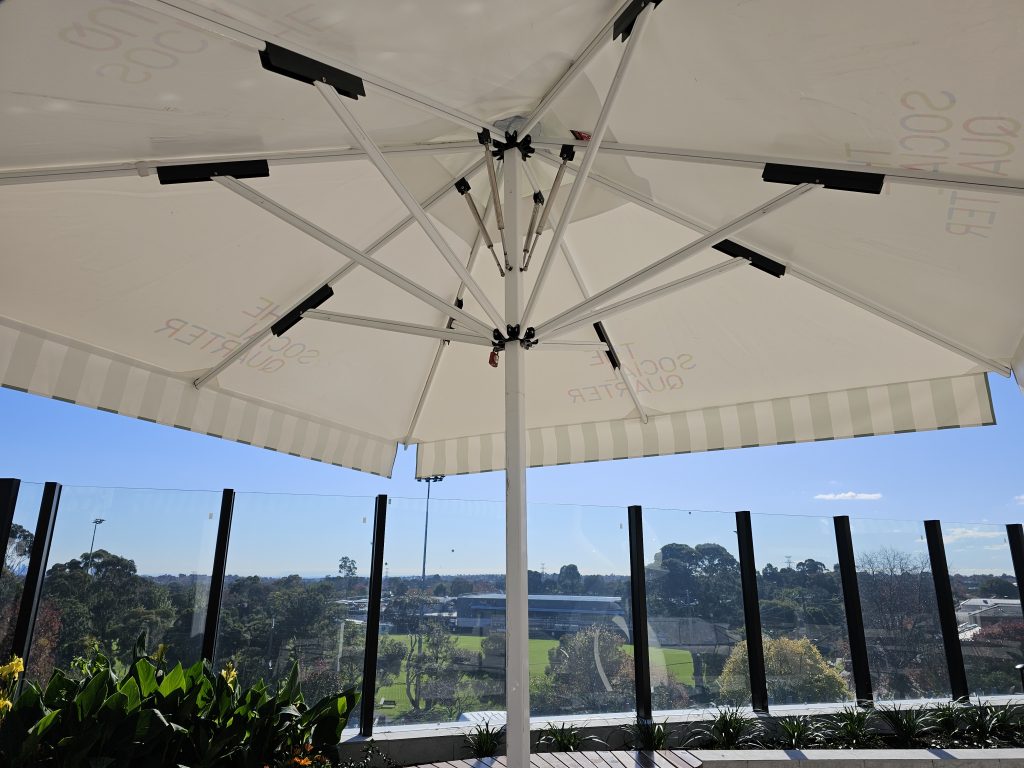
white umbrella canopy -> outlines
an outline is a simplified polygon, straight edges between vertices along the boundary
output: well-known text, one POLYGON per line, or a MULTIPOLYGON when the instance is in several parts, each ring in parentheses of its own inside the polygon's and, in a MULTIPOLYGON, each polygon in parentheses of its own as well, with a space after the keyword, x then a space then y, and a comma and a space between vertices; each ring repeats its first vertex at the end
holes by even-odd
POLYGON ((388 476, 399 444, 416 444, 420 476, 509 468, 510 754, 522 759, 526 653, 524 466, 645 456, 994 423, 985 373, 1024 375, 1024 159, 1018 153, 1024 108, 1016 73, 1024 71, 1024 10, 1016 2, 559 3, 526 0, 499 11, 487 3, 452 1, 338 6, 326 0, 8 0, 0 5, 0 384, 144 419, 388 476), (507 271, 478 131, 530 133, 531 157, 510 148, 496 165, 510 268, 507 271), (475 218, 454 187, 463 176, 481 213, 501 265, 483 245, 475 218), (520 271, 529 224, 549 209, 527 270, 520 271), (505 326, 536 330, 533 346, 524 346, 505 326), (498 329, 499 368, 487 364, 498 329), (573 155, 552 195, 561 156, 573 155), (170 184, 171 176, 206 177, 193 183, 170 184))

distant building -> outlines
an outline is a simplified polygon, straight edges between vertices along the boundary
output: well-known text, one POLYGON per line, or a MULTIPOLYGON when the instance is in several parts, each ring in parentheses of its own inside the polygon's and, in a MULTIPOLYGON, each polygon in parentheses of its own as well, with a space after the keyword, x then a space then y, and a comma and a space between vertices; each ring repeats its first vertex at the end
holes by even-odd
POLYGON ((972 598, 962 602, 956 609, 956 617, 959 625, 974 625, 981 628, 1004 622, 1019 622, 1024 621, 1020 600, 989 598, 972 598))
MULTIPOLYGON (((592 625, 606 625, 617 629, 628 638, 630 634, 620 597, 611 596, 552 595, 528 595, 529 630, 531 635, 557 636, 578 631, 592 625)), ((506 595, 498 593, 462 595, 456 598, 456 613, 455 626, 458 631, 480 635, 484 635, 492 631, 503 632, 505 628, 506 595)))

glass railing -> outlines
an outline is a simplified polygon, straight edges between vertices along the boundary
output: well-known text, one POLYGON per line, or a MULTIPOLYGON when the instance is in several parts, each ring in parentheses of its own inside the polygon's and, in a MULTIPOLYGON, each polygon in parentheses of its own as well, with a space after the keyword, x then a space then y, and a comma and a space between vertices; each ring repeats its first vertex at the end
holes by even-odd
POLYGON ((751 525, 755 548, 755 557, 769 705, 809 705, 843 703, 855 699, 848 636, 833 519, 827 518, 751 514, 751 525))
POLYGON ((505 610, 504 506, 498 503, 432 500, 428 514, 424 499, 389 499, 384 550, 384 564, 375 703, 376 724, 383 726, 419 723, 444 723, 470 719, 505 710, 504 640, 505 610))
POLYGON ((373 499, 354 497, 236 493, 216 646, 216 666, 232 661, 243 685, 251 685, 260 679, 275 684, 288 676, 293 664, 298 662, 303 693, 311 702, 336 691, 361 685, 366 634, 367 598, 372 547, 373 499))
POLYGON ((43 491, 43 485, 35 483, 21 483, 15 506, 10 535, 6 544, 0 577, 0 653, 4 654, 11 646, 33 542, 38 511, 43 491))
POLYGON ((636 708, 630 572, 627 514, 624 508, 563 505, 530 505, 528 514, 530 703, 533 717, 629 713, 636 708))
POLYGON ((873 691, 876 700, 903 700, 949 698, 950 685, 923 522, 861 519, 851 519, 851 528, 873 691))
MULTIPOLYGON (((20 606, 38 605, 26 676, 36 682, 97 652, 120 665, 130 663, 138 637, 166 664, 194 662, 214 647, 213 665, 234 664, 242 683, 277 682, 298 662, 303 690, 310 701, 351 686, 365 692, 374 722, 349 725, 378 728, 504 721, 506 650, 504 504, 432 499, 428 517, 425 499, 390 499, 383 539, 374 543, 374 498, 235 493, 229 544, 222 561, 216 543, 222 505, 221 492, 63 487, 40 593, 24 583, 43 486, 24 482, 20 489, 0 580, 0 638, 7 653, 20 606), (381 602, 369 602, 374 547, 381 547, 381 602), (377 634, 378 646, 374 678, 364 679, 368 630, 377 634), (225 573, 220 606, 209 606, 213 573, 225 573), (211 620, 219 627, 215 643, 204 635, 211 620)), ((528 508, 529 663, 531 716, 542 720, 623 716, 649 705, 656 716, 721 706, 751 707, 761 664, 749 662, 736 513, 647 508, 642 511, 644 560, 631 564, 629 516, 624 508, 534 504, 528 508), (635 645, 631 573, 639 573, 647 604, 647 647, 635 645), (637 666, 651 681, 637 693, 637 666)), ((754 514, 750 516, 756 578, 767 701, 771 709, 845 706, 858 688, 847 622, 847 609, 863 619, 871 690, 877 701, 949 700, 952 686, 924 525, 920 521, 850 520, 860 600, 845 604, 833 518, 754 514)), ((1017 664, 1024 663, 1024 623, 1006 526, 947 522, 941 526, 968 688, 975 697, 1023 696, 1017 664)))
POLYGON ((75 659, 99 652, 118 663, 130 663, 138 637, 145 635, 149 654, 159 654, 167 663, 190 662, 200 657, 221 494, 216 492, 64 487, 61 494, 26 675, 30 679, 46 681, 54 668, 67 669, 75 659))
POLYGON ((1024 661, 1024 621, 1005 526, 958 523, 947 523, 942 526, 944 543, 968 685, 971 692, 981 697, 1021 693, 1021 677, 1015 667, 1024 661))
POLYGON ((644 509, 643 521, 653 709, 658 712, 720 705, 749 706, 751 702, 735 517, 732 513, 644 509))

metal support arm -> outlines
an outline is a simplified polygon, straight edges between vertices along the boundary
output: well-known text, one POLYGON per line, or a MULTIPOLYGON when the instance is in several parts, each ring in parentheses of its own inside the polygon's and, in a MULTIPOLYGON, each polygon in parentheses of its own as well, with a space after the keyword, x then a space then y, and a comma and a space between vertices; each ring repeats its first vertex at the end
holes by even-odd
POLYGON ((349 132, 366 153, 369 160, 374 165, 456 274, 467 286, 495 327, 502 327, 502 318, 490 299, 468 272, 447 241, 413 195, 388 162, 375 143, 362 127, 334 88, 324 83, 317 82, 316 87, 349 132))
POLYGON ((536 328, 537 338, 544 338, 545 334, 584 316, 589 312, 628 292, 637 286, 746 227, 770 213, 794 201, 818 186, 813 184, 802 184, 789 189, 784 193, 740 216, 669 255, 639 270, 632 275, 595 294, 590 298, 562 312, 536 328))

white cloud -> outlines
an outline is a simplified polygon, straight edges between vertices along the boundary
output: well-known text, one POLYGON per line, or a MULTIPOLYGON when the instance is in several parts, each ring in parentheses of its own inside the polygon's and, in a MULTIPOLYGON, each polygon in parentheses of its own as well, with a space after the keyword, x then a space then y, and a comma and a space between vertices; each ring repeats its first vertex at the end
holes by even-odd
POLYGON ((1015 503, 1019 505, 1024 505, 1024 495, 1018 495, 1014 497, 1014 499, 1015 503))
POLYGON ((1001 538, 1006 533, 996 530, 981 530, 972 528, 956 527, 944 532, 943 539, 947 544, 965 540, 1001 538))
POLYGON ((882 493, 867 493, 848 491, 840 493, 824 493, 815 495, 813 498, 817 500, 877 500, 882 498, 882 493))

